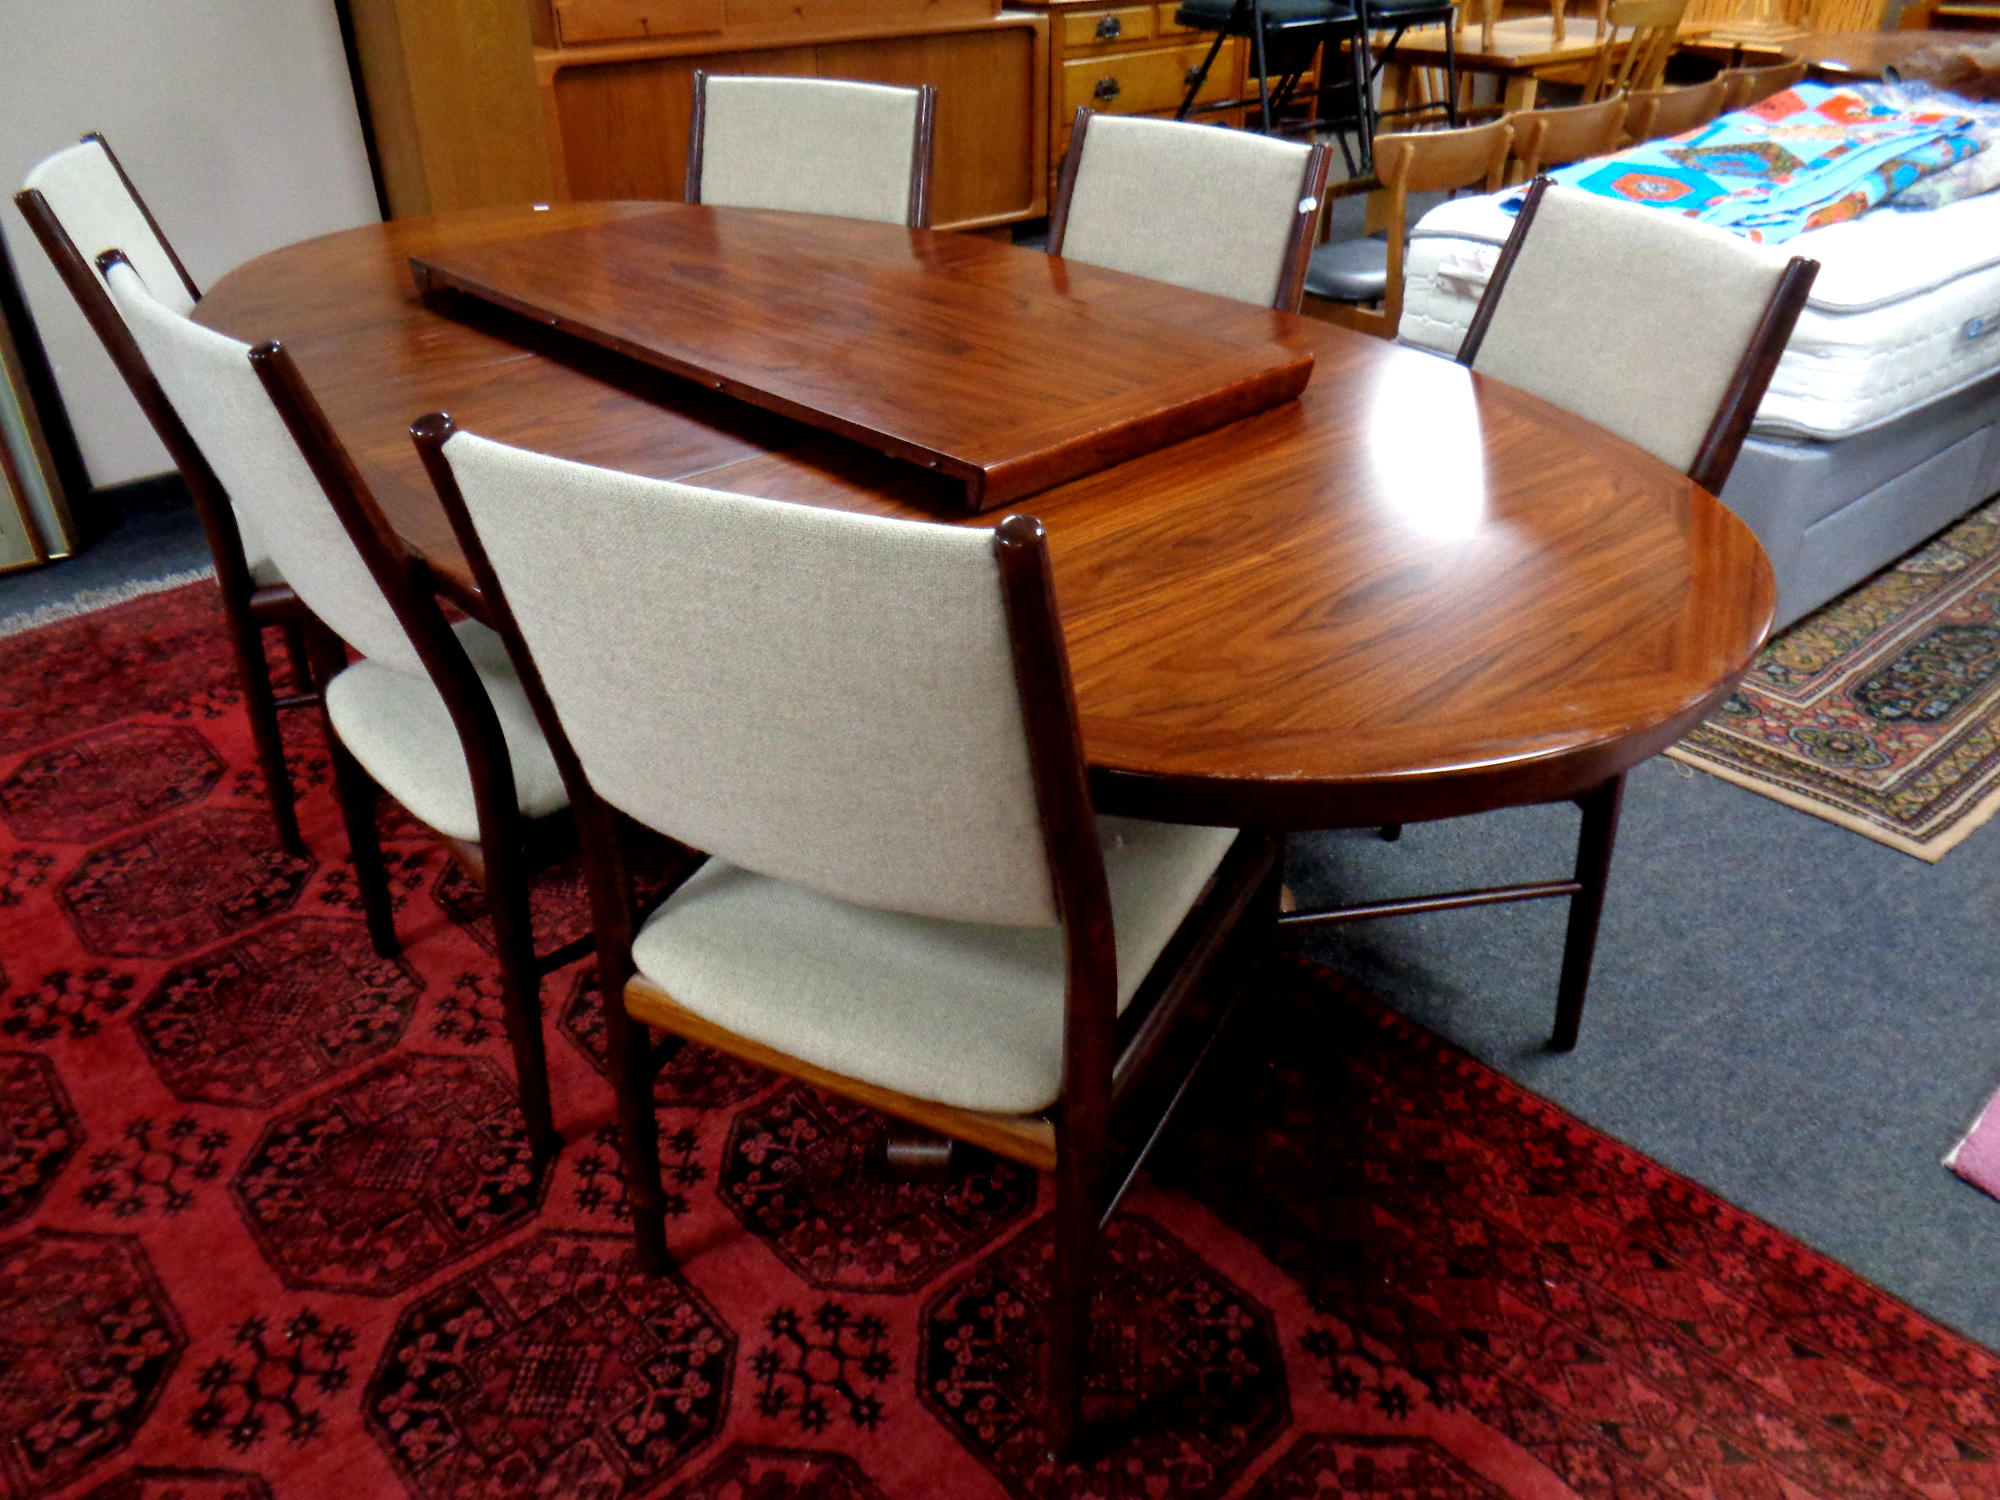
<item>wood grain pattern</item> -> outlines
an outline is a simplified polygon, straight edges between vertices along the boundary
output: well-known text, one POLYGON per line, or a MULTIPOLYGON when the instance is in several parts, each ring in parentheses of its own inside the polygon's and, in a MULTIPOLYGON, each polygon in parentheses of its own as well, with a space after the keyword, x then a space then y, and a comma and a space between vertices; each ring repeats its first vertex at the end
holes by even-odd
POLYGON ((349 0, 390 212, 399 217, 473 206, 528 202, 549 197, 552 185, 532 69, 530 17, 518 0, 349 0))
POLYGON ((871 223, 820 216, 664 204, 649 214, 412 259, 419 286, 476 297, 763 408, 936 471, 964 485, 963 508, 983 511, 1294 398, 1311 376, 1312 355, 1280 342, 1284 315, 1026 253, 986 240, 911 230, 885 237, 871 223))
POLYGON ((764 27, 705 36, 580 48, 544 49, 535 58, 547 123, 547 149, 562 197, 581 199, 655 198, 676 201, 683 199, 693 72, 819 77, 906 86, 933 84, 938 89, 931 221, 936 227, 963 229, 1017 221, 1046 212, 1047 18, 1013 12, 964 19, 936 16, 895 29, 867 20, 848 27, 785 13, 764 27))
MULTIPOLYGON (((1096 802, 1103 811, 1271 828, 1370 827, 1579 795, 1674 742, 1725 694, 1769 629, 1776 588, 1760 547, 1725 506, 1647 454, 1536 398, 1428 355, 1300 319, 1282 337, 1317 356, 1316 376, 1298 401, 1038 495, 1030 508, 1047 529, 1096 802)), ((568 458, 782 499, 896 516, 935 514, 937 477, 501 316, 447 321, 423 308, 408 278, 407 259, 545 224, 548 232, 653 213, 652 206, 577 204, 534 216, 500 209, 350 230, 250 261, 209 291, 198 319, 242 339, 284 338, 386 513, 467 600, 477 597, 405 428, 419 413, 448 409, 466 429, 568 458)))

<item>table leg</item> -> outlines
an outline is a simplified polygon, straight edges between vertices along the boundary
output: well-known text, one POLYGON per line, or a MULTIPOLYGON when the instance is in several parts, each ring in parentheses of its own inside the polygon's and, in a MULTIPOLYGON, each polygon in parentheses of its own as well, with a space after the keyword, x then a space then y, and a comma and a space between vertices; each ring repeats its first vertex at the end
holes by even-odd
POLYGON ((1556 1024, 1549 1044, 1553 1051, 1571 1051, 1577 1042, 1613 852, 1625 780, 1622 772, 1579 799, 1582 815, 1575 879, 1580 889, 1572 897, 1558 996, 1556 1024))
POLYGON ((1503 95, 1503 110, 1508 113, 1534 109, 1538 91, 1538 80, 1532 73, 1508 74, 1505 79, 1503 95))

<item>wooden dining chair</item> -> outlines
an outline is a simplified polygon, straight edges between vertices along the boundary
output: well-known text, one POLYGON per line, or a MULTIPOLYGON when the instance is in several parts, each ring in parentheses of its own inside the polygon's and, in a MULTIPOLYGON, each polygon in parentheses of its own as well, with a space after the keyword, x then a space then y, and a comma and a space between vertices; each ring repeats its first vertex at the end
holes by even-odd
POLYGON ((156 297, 177 313, 190 312, 201 294, 103 136, 92 134, 32 168, 15 202, 181 474, 201 522, 213 561, 252 738, 280 841, 289 852, 304 854, 277 715, 280 708, 307 707, 320 702, 305 643, 307 611, 218 481, 162 391, 113 305, 92 262, 101 252, 120 248, 156 297), (267 625, 281 629, 292 667, 293 691, 280 697, 275 690, 262 632, 267 625))
POLYGON ((528 910, 528 877, 536 853, 564 842, 564 783, 498 636, 477 621, 445 622, 425 562, 387 524, 288 356, 275 343, 252 348, 194 323, 157 299, 120 250, 99 257, 108 294, 207 463, 246 509, 311 612, 327 739, 370 938, 384 957, 400 951, 375 817, 382 789, 441 838, 462 868, 485 888, 501 975, 503 1007, 530 1144, 539 1159, 551 1158, 560 1145, 552 1120, 539 1000, 540 975, 586 950, 587 941, 537 957, 528 910))
POLYGON ((695 1041, 1056 1175, 1054 1282, 1046 1434, 1055 1452, 1067 1450, 1080 1421, 1098 1238, 1143 1155, 1114 1145, 1113 1120, 1145 1110, 1135 1142, 1173 1105, 1141 1081, 1189 1029, 1212 1036, 1247 965, 1265 949, 1278 900, 1278 846, 1269 834, 1101 817, 1093 811, 1042 526, 1016 514, 989 531, 768 501, 597 469, 481 440, 434 414, 412 432, 571 789, 596 913, 601 991, 639 1260, 653 1270, 667 1262, 651 1081, 663 1060, 648 1031, 695 1041), (619 830, 636 823, 710 856, 650 914, 635 911, 619 830), (547 546, 546 515, 566 517, 567 545, 547 546))
POLYGON ((1403 272, 1409 195, 1475 188, 1494 193, 1502 186, 1514 129, 1505 118, 1483 125, 1447 130, 1385 134, 1376 139, 1376 177, 1334 191, 1367 189, 1380 194, 1381 233, 1320 245, 1309 257, 1302 313, 1342 324, 1385 338, 1395 338, 1403 305, 1403 272))
POLYGON ((1724 69, 1717 77, 1726 88, 1719 113, 1727 113, 1751 107, 1801 83, 1808 70, 1808 59, 1796 58, 1774 64, 1724 69))
POLYGON ((715 75, 696 69, 684 194, 687 203, 786 210, 929 227, 936 87, 928 84, 912 88, 816 78, 715 75))
MULTIPOLYGON (((1554 186, 1538 177, 1530 188, 1458 353, 1459 363, 1577 413, 1683 472, 1712 495, 1721 492, 1818 270, 1815 261, 1786 258, 1683 216, 1554 186)), ((1577 861, 1571 879, 1332 908, 1286 916, 1283 926, 1309 926, 1456 907, 1565 896, 1572 902, 1550 1047, 1569 1051, 1577 1042, 1625 783, 1622 772, 1582 796, 1577 861)))
POLYGON ((1622 94, 1589 104, 1517 112, 1507 117, 1514 127, 1509 174, 1516 181, 1531 180, 1546 168, 1561 166, 1615 152, 1622 141, 1627 102, 1622 94))
MULTIPOLYGON (((1593 61, 1583 84, 1583 102, 1596 102, 1619 92, 1629 93, 1659 87, 1667 63, 1678 47, 1678 33, 1688 0, 1613 0, 1607 11, 1609 38, 1593 61)), ((1555 78, 1553 71, 1538 76, 1555 78)))
POLYGON ((1290 312, 1297 312, 1332 155, 1324 142, 1309 146, 1242 131, 1154 119, 1105 115, 1079 107, 1049 221, 1047 253, 1290 312))
POLYGON ((1721 78, 1701 84, 1682 87, 1641 90, 1630 96, 1626 124, 1626 138, 1633 144, 1681 135, 1707 124, 1722 112, 1727 86, 1721 78))

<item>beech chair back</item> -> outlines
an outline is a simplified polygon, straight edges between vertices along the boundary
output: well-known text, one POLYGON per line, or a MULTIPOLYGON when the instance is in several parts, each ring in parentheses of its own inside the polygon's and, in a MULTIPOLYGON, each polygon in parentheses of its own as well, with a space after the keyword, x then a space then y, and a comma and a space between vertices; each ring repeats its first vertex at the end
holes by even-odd
POLYGON ((1330 167, 1331 149, 1324 143, 1305 145, 1208 125, 1096 113, 1079 107, 1050 218, 1048 252, 1055 255, 1286 311, 1297 312, 1330 167))
POLYGON ((912 88, 813 78, 712 75, 698 69, 693 76, 693 101, 684 197, 688 203, 787 210, 929 227, 936 88, 930 84, 912 88))
POLYGON ((1621 93, 1591 104, 1516 112, 1508 117, 1514 128, 1512 155, 1517 166, 1511 171, 1517 181, 1531 180, 1547 168, 1561 166, 1614 152, 1622 140, 1628 101, 1621 93))
POLYGON ((1683 87, 1640 90, 1631 95, 1626 127, 1627 138, 1634 144, 1681 135, 1705 125, 1721 114, 1728 85, 1719 78, 1702 84, 1683 87))
POLYGON ((1308 282, 1314 294, 1302 309, 1311 316, 1337 322, 1380 337, 1395 338, 1402 311, 1405 245, 1408 231, 1408 198, 1411 193, 1453 192, 1470 188, 1496 193, 1503 185, 1514 130, 1510 120, 1503 118, 1483 125, 1443 130, 1393 133, 1376 137, 1374 158, 1379 188, 1368 209, 1372 221, 1379 209, 1386 238, 1386 270, 1377 307, 1326 299, 1308 282))
POLYGON ((1817 262, 1774 252, 1679 215, 1556 186, 1541 177, 1532 185, 1461 347, 1458 361, 1581 415, 1686 473, 1710 492, 1720 492, 1818 271, 1817 262))
POLYGON ((1726 69, 1717 76, 1726 88, 1719 113, 1728 113, 1753 106, 1794 86, 1803 80, 1808 70, 1808 59, 1796 58, 1782 62, 1758 67, 1742 67, 1726 69))
POLYGON ((1658 87, 1667 63, 1678 47, 1678 32, 1688 0, 1615 0, 1608 8, 1609 40, 1597 56, 1583 91, 1584 102, 1595 102, 1618 92, 1630 93, 1658 87))

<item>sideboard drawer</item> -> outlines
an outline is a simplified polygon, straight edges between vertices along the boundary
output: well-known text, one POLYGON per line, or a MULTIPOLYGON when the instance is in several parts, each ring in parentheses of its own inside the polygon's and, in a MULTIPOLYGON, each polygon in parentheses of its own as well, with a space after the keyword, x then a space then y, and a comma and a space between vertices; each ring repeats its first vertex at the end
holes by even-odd
POLYGON ((566 45, 689 34, 719 30, 724 22, 723 0, 554 0, 554 13, 561 42, 566 45))
POLYGON ((1065 52, 1073 54, 1088 49, 1151 39, 1153 34, 1155 7, 1148 5, 1113 9, 1060 13, 1061 41, 1065 52))
MULTIPOLYGON (((1200 65, 1209 48, 1206 43, 1071 60, 1062 65, 1062 113, 1066 119, 1080 106, 1107 113, 1131 114, 1176 110, 1186 90, 1188 76, 1200 65)), ((1225 52, 1216 62, 1197 97, 1203 101, 1226 97, 1232 92, 1233 72, 1225 52)))

